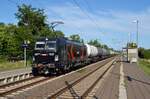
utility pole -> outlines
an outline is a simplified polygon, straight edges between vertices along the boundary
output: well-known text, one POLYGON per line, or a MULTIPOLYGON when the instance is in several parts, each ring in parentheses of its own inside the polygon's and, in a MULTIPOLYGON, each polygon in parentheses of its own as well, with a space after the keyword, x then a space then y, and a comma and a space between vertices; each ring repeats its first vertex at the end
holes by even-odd
POLYGON ((137 40, 137 65, 138 63, 138 58, 139 60, 138 51, 138 33, 139 35, 138 30, 138 25, 139 21, 137 19, 137 38, 136 36, 137 40))
POLYGON ((132 22, 136 23, 136 40, 137 52, 137 65, 138 63, 138 57, 139 59, 138 54, 138 45, 139 47, 138 42, 138 37, 139 33, 138 32, 138 28, 139 20, 135 20, 132 22))
POLYGON ((139 21, 137 19, 137 37, 136 35, 137 43, 137 49, 138 47, 138 33, 139 35, 138 30, 138 25, 139 21))

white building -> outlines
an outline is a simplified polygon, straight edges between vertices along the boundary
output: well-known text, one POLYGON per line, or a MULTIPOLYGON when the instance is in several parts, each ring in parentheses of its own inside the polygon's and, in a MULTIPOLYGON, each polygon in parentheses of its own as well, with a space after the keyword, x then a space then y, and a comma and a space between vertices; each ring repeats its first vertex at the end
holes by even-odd
POLYGON ((128 56, 127 54, 128 58, 127 56, 129 62, 134 63, 132 62, 136 63, 138 60, 138 52, 137 48, 129 48, 128 47, 127 52, 128 56))

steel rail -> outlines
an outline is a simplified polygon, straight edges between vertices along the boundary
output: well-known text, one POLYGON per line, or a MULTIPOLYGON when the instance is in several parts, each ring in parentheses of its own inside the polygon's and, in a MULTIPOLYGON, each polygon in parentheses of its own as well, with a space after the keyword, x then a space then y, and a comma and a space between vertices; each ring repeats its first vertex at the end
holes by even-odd
POLYGON ((84 99, 88 94, 88 92, 89 94, 92 90, 97 84, 100 80, 107 72, 112 66, 114 62, 103 72, 93 84, 82 94, 81 99, 84 99))
MULTIPOLYGON (((14 88, 1 92, 0 91, 0 96, 2 97, 6 97, 5 96, 18 91, 32 86, 35 85, 39 84, 40 83, 44 82, 53 78, 55 77, 47 77, 42 79, 41 79, 37 81, 34 81, 28 84, 23 85, 16 88, 14 88)), ((24 81, 19 82, 22 83, 24 81)), ((18 82, 17 82, 18 84, 20 83, 18 82)), ((16 85, 15 82, 14 85, 16 85)), ((31 80, 32 80, 32 79, 31 78, 31 80)), ((28 81, 29 81, 29 80, 28 79, 28 81)), ((11 85, 11 87, 12 87, 12 86, 11 85)), ((8 86, 8 88, 9 88, 9 87, 8 86)))
POLYGON ((17 80, 17 81, 4 84, 0 85, 0 89, 4 88, 5 87, 12 86, 10 85, 16 84, 30 80, 35 79, 33 78, 38 78, 33 76, 25 79, 17 80))
MULTIPOLYGON (((106 64, 114 59, 114 57, 112 58, 110 58, 103 63, 103 64, 92 71, 91 71, 87 74, 78 79, 73 82, 68 85, 70 86, 65 86, 63 87, 55 93, 47 97, 47 99, 55 99, 62 94, 68 89, 71 87, 72 87, 77 84, 90 75, 93 74, 93 73, 101 68, 106 65, 106 64)), ((87 94, 86 92, 85 95, 87 94)), ((83 97, 84 97, 84 96, 83 95, 83 97)))

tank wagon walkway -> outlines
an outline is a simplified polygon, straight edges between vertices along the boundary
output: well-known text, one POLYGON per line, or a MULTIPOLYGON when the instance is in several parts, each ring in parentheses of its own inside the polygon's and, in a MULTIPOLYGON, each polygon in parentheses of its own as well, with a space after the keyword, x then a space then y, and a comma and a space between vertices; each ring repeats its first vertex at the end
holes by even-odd
POLYGON ((121 67, 121 64, 120 61, 118 65, 117 63, 107 76, 106 78, 104 77, 105 80, 103 82, 98 89, 94 97, 96 98, 94 99, 150 99, 150 76, 146 75, 141 68, 138 67, 137 64, 133 63, 132 64, 124 62, 122 62, 124 77, 124 85, 125 93, 124 91, 120 91, 120 75, 121 75, 120 71, 121 67))

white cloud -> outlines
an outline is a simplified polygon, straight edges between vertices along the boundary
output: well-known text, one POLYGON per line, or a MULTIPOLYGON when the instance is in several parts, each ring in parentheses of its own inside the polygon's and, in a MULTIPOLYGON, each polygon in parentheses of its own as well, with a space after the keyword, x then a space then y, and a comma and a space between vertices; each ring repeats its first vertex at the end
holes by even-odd
MULTIPOLYGON (((150 8, 149 8, 144 11, 137 12, 127 11, 116 11, 108 10, 104 11, 100 10, 95 11, 95 13, 94 14, 85 10, 86 12, 93 20, 92 21, 89 19, 86 14, 81 11, 78 7, 70 3, 67 3, 61 6, 56 6, 47 7, 46 13, 47 13, 49 17, 48 16, 49 21, 55 20, 59 20, 57 19, 63 20, 65 24, 62 26, 67 35, 72 34, 70 33, 80 32, 87 33, 85 34, 80 34, 85 38, 90 37, 87 39, 97 38, 98 35, 103 36, 105 36, 100 34, 102 33, 106 33, 105 35, 113 38, 118 38, 114 36, 118 36, 120 35, 120 39, 127 39, 127 34, 124 33, 131 33, 135 32, 136 28, 136 24, 135 24, 131 22, 135 19, 138 19, 140 23, 139 24, 139 29, 140 33, 147 34, 149 34, 150 28, 150 8), (53 14, 55 14, 55 16, 51 17, 53 14), (122 36, 126 36, 126 37, 122 37, 122 36), (92 22, 94 20, 96 21, 92 22), (97 26, 98 24, 98 28, 97 26), (114 34, 115 32, 115 35, 114 34)), ((105 38, 104 41, 106 41, 107 40, 105 38)), ((109 43, 112 41, 107 41, 109 43)))

